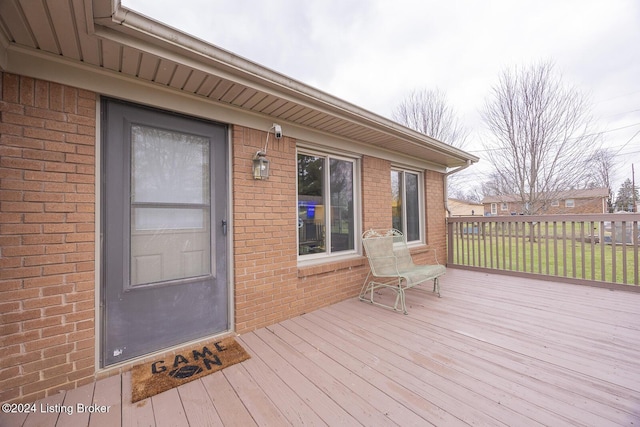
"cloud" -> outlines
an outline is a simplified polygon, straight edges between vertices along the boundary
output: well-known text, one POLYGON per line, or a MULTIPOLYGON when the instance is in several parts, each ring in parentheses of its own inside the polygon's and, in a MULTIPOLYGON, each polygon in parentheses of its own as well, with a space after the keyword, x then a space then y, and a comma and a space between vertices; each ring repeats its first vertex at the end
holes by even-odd
MULTIPOLYGON (((412 90, 439 88, 447 93, 449 101, 472 131, 468 150, 479 149, 483 126, 478 112, 503 69, 548 60, 554 61, 565 82, 592 96, 594 116, 604 131, 640 122, 640 3, 636 0, 534 0, 454 0, 450 1, 422 0, 198 0, 124 0, 124 5, 281 73, 383 116, 390 117, 395 106, 412 90)), ((640 126, 602 134, 606 146, 620 147, 629 141, 620 159, 621 168, 630 168, 631 160, 640 166, 640 136, 630 139, 640 126)))

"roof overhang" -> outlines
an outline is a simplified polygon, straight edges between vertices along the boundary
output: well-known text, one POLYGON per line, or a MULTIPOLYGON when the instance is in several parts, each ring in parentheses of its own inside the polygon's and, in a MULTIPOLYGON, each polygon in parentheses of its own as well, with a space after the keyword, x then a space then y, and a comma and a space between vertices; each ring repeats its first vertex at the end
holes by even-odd
MULTIPOLYGON (((408 128, 194 37, 122 6, 119 0, 58 0, 43 2, 5 0, 0 3, 0 68, 5 71, 69 84, 61 73, 44 74, 43 68, 33 63, 45 63, 72 66, 87 71, 173 91, 202 101, 249 114, 267 121, 276 121, 288 130, 287 135, 303 137, 311 132, 333 136, 344 142, 351 142, 416 159, 444 169, 458 167, 477 162, 478 158, 454 147, 414 131, 408 128)), ((91 79, 85 79, 84 88, 92 90, 91 79)))

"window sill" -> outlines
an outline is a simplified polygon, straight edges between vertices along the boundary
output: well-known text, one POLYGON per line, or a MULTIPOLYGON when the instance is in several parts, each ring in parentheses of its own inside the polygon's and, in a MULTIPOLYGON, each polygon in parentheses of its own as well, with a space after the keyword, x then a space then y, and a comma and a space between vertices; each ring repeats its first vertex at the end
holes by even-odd
POLYGON ((359 255, 349 255, 351 256, 342 257, 338 259, 334 258, 330 259, 325 259, 300 262, 298 266, 298 278, 302 278, 342 270, 360 267, 366 264, 366 257, 359 255))

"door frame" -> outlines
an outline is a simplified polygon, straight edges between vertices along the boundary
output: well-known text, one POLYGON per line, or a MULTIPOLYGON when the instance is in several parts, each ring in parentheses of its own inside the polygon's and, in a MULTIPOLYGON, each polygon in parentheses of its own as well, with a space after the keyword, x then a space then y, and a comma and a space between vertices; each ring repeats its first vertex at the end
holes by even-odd
MULTIPOLYGON (((103 351, 105 325, 103 320, 104 276, 104 256, 105 252, 103 231, 104 221, 104 205, 103 200, 106 168, 104 166, 103 150, 105 141, 102 119, 104 112, 102 106, 104 95, 97 95, 96 99, 95 174, 95 236, 94 317, 94 369, 96 373, 113 371, 124 366, 155 355, 163 354, 210 339, 235 333, 235 276, 233 268, 234 262, 234 238, 233 181, 232 124, 222 122, 211 117, 200 116, 175 110, 168 110, 160 105, 154 105, 118 97, 107 95, 107 97, 143 108, 150 108, 186 117, 190 119, 203 120, 226 126, 226 133, 225 137, 227 174, 226 178, 227 230, 225 241, 226 247, 226 272, 228 300, 227 319, 228 329, 212 335, 162 349, 105 367, 101 362, 103 351)), ((176 105, 174 96, 161 97, 162 103, 176 105)))

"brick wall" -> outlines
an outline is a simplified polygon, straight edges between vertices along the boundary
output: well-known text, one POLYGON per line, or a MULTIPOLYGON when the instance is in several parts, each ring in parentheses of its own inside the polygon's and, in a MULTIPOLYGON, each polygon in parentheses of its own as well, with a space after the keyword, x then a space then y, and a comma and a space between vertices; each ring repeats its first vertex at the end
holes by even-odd
POLYGON ((363 231, 370 229, 390 228, 392 221, 392 213, 391 206, 392 202, 391 185, 391 164, 389 161, 369 156, 363 156, 362 163, 363 227, 363 231))
POLYGON ((300 304, 296 290, 297 264, 296 239, 297 222, 296 214, 296 168, 295 141, 286 137, 280 140, 270 139, 267 156, 270 161, 270 176, 268 180, 256 181, 252 175, 252 158, 256 152, 264 147, 267 133, 234 125, 232 132, 233 150, 233 208, 234 216, 233 233, 234 237, 235 312, 236 329, 240 332, 271 324, 281 319, 290 317, 300 312, 300 304))
MULTIPOLYGON (((425 185, 426 201, 425 218, 428 247, 436 250, 438 260, 440 264, 446 264, 446 212, 444 206, 444 183, 442 174, 434 171, 426 171, 424 177, 425 185)), ((416 262, 426 262, 430 263, 434 262, 433 256, 433 252, 426 252, 425 256, 416 258, 416 262)))
POLYGON ((43 81, 2 73, 0 77, 0 364, 0 403, 18 398, 26 401, 92 381, 94 370, 94 283, 95 131, 96 97, 94 93, 43 81))

